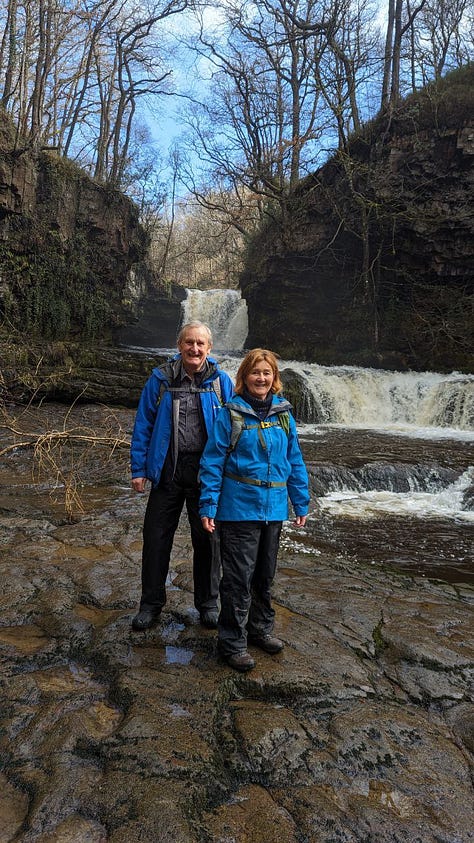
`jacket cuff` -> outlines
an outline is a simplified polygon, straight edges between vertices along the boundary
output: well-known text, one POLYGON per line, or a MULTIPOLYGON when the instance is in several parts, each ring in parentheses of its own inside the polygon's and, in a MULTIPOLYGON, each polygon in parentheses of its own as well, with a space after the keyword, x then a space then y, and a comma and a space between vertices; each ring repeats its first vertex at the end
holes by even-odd
POLYGON ((217 511, 217 507, 205 507, 201 509, 200 509, 199 513, 201 518, 205 517, 214 519, 217 511))

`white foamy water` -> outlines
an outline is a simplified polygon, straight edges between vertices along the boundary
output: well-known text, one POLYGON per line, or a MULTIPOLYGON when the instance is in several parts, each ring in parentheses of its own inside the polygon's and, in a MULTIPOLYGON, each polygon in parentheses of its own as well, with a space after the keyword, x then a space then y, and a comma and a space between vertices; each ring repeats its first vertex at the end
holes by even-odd
POLYGON ((412 491, 400 493, 382 490, 363 491, 345 490, 329 493, 318 500, 321 509, 331 515, 341 515, 358 518, 378 517, 385 514, 410 516, 418 518, 446 518, 460 520, 474 524, 474 512, 462 508, 465 493, 474 481, 474 468, 469 468, 452 484, 440 491, 432 492, 426 491, 422 492, 412 491))
POLYGON ((474 426, 474 376, 457 373, 445 374, 433 372, 396 372, 356 367, 326 367, 294 361, 281 361, 280 369, 289 368, 298 374, 304 383, 308 408, 314 412, 320 422, 348 426, 400 429, 407 426, 419 428, 448 427, 454 430, 472 430, 474 426))
POLYGON ((371 429, 375 433, 390 436, 397 436, 405 438, 436 441, 441 440, 454 440, 469 443, 474 442, 474 430, 461 430, 457 428, 441 427, 418 427, 407 424, 399 424, 372 425, 364 424, 356 425, 352 424, 338 425, 329 423, 323 426, 309 423, 298 424, 299 436, 301 440, 322 436, 326 427, 349 429, 356 431, 371 429))
MULTIPOLYGON (((306 423, 299 425, 300 436, 316 435, 321 425, 333 425, 356 429, 373 429, 384 433, 428 439, 455 439, 474 440, 474 375, 455 373, 446 374, 431 372, 396 372, 348 366, 326 367, 303 362, 279 360, 279 370, 289 369, 300 375, 305 415, 318 419, 318 424, 306 423)), ((221 365, 234 379, 241 359, 231 355, 221 358, 221 365)))

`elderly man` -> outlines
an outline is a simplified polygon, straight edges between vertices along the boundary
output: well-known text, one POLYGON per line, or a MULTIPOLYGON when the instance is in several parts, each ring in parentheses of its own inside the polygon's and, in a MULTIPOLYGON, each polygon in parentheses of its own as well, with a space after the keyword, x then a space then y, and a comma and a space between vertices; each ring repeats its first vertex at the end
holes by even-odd
POLYGON ((212 336, 208 325, 195 321, 182 326, 177 339, 178 354, 169 362, 154 369, 142 392, 136 415, 131 444, 132 488, 138 492, 144 492, 147 479, 152 485, 147 505, 143 529, 142 572, 142 592, 139 611, 131 621, 134 631, 143 631, 156 624, 166 600, 166 582, 174 537, 185 502, 190 526, 193 553, 194 604, 200 615, 200 623, 207 628, 217 628, 217 600, 219 580, 219 562, 214 559, 210 536, 203 528, 199 514, 199 489, 198 474, 201 455, 220 406, 231 398, 233 387, 230 377, 219 369, 216 360, 209 356, 212 345, 212 336))

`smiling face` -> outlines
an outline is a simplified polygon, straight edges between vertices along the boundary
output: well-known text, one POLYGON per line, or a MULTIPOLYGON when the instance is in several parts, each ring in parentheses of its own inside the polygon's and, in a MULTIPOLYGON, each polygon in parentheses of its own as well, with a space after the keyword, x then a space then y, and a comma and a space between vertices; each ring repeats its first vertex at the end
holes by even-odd
POLYGON ((257 360, 245 377, 245 385, 250 395, 261 400, 265 399, 271 389, 274 379, 274 374, 271 365, 264 359, 257 360))
POLYGON ((185 330, 178 343, 178 349, 181 355, 184 368, 189 375, 199 371, 204 365, 206 358, 212 347, 212 343, 209 338, 207 331, 204 327, 190 327, 185 330))
POLYGON ((275 355, 271 350, 260 348, 255 348, 248 352, 242 361, 236 374, 235 393, 241 396, 246 388, 251 395, 260 398, 265 398, 269 390, 276 395, 282 392, 282 383, 280 377, 277 360, 275 355))

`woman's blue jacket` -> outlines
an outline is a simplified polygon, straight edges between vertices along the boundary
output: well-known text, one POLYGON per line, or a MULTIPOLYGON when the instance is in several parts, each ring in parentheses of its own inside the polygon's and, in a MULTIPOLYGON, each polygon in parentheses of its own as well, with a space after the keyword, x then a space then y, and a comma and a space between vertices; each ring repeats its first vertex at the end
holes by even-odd
POLYGON ((245 521, 279 521, 288 519, 288 496, 291 501, 295 515, 307 515, 309 502, 308 477, 297 435, 295 421, 290 411, 291 405, 284 399, 274 395, 267 418, 262 422, 247 402, 237 394, 218 414, 201 459, 200 470, 201 491, 200 504, 200 516, 218 520, 245 521), (232 410, 244 415, 244 427, 234 448, 230 450, 232 435, 232 410), (279 422, 280 413, 286 413, 286 425, 279 422), (284 428, 289 423, 288 433, 284 428))
MULTIPOLYGON (((179 407, 173 393, 168 390, 181 365, 181 357, 178 353, 171 361, 153 370, 143 389, 137 410, 131 442, 131 468, 132 478, 145 477, 155 486, 158 484, 163 466, 171 441, 173 433, 177 437, 177 419, 179 415, 179 407)), ((204 421, 208 436, 212 428, 217 414, 222 404, 229 400, 233 392, 233 383, 228 374, 219 369, 217 362, 213 357, 207 357, 208 370, 199 390, 204 421), (218 377, 220 382, 220 400, 213 384, 218 377)))

